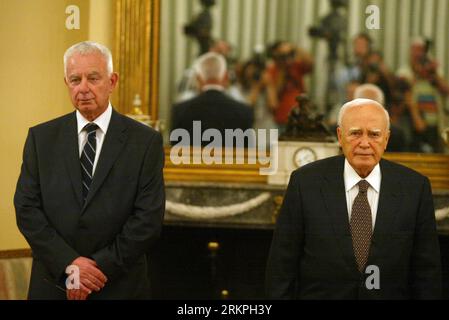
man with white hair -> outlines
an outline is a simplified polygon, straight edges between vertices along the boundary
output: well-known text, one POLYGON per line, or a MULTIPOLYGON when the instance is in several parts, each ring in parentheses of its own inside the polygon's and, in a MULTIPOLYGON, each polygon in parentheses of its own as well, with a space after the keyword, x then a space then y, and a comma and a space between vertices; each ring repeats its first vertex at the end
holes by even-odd
POLYGON ((382 90, 376 85, 368 83, 357 86, 354 92, 354 99, 362 98, 374 100, 375 101, 382 105, 384 105, 385 101, 384 94, 382 90))
MULTIPOLYGON (((177 86, 177 94, 175 102, 179 103, 195 97, 199 94, 198 90, 197 75, 194 67, 198 60, 195 60, 192 65, 183 72, 182 78, 177 86)), ((233 82, 235 75, 235 71, 233 66, 228 65, 227 70, 230 79, 227 79, 226 84, 226 93, 233 98, 244 103, 246 100, 241 91, 233 82)), ((215 40, 212 46, 210 47, 209 52, 214 52, 223 56, 226 61, 231 60, 232 51, 232 47, 229 42, 222 40, 215 40)))
MULTIPOLYGON (((225 138, 225 129, 240 129, 244 131, 252 127, 253 121, 253 113, 250 107, 229 97, 224 91, 227 80, 227 71, 226 62, 223 56, 213 52, 209 52, 200 57, 194 67, 196 73, 199 86, 201 92, 198 96, 173 106, 172 113, 172 130, 179 129, 185 129, 193 138, 193 127, 194 121, 201 121, 201 135, 205 130, 212 129, 217 129, 225 138)), ((208 144, 207 141, 202 144, 208 144)))
POLYGON ((92 42, 82 42, 69 47, 64 56, 64 79, 76 111, 58 118, 31 128, 25 144, 22 167, 14 199, 18 226, 33 251, 33 264, 28 295, 29 299, 65 299, 74 300, 97 299, 143 299, 150 297, 146 255, 151 245, 159 236, 165 207, 165 199, 163 175, 164 156, 161 135, 154 130, 116 112, 111 106, 110 97, 118 81, 118 76, 113 70, 112 57, 109 49, 100 44, 92 42))
POLYGON ((347 103, 341 108, 338 119, 337 135, 344 155, 317 161, 300 168, 292 173, 274 233, 267 269, 267 293, 271 299, 437 299, 441 297, 442 284, 440 254, 431 189, 428 178, 410 169, 381 158, 389 141, 389 115, 382 105, 370 99, 356 99, 347 103))

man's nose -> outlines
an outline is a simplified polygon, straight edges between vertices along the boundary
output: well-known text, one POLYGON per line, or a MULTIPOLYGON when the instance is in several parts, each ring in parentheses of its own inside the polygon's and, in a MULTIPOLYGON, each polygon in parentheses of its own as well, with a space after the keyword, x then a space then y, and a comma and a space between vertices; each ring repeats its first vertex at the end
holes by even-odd
POLYGON ((366 135, 362 135, 360 142, 360 144, 359 144, 361 147, 368 148, 370 147, 369 141, 369 137, 366 135))
POLYGON ((90 88, 89 90, 88 82, 86 78, 83 78, 80 83, 79 87, 79 91, 82 93, 85 93, 89 92, 90 88))

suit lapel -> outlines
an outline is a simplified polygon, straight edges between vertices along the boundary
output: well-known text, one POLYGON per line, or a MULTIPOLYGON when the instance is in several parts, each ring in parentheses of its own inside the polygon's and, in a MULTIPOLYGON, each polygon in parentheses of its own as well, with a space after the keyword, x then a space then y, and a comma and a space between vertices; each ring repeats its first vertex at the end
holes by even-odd
POLYGON ((79 153, 76 115, 74 111, 69 117, 67 122, 63 129, 63 134, 60 143, 62 146, 65 162, 67 169, 76 198, 81 208, 83 203, 82 194, 82 182, 79 153))
POLYGON ((385 248, 387 245, 378 242, 383 242, 384 239, 389 240, 384 236, 390 233, 394 225, 394 220, 396 219, 401 201, 401 187, 400 180, 395 177, 395 173, 391 168, 388 162, 381 160, 380 165, 382 177, 379 197, 378 208, 376 216, 376 220, 372 240, 370 254, 368 261, 369 264, 370 258, 373 260, 378 252, 378 248, 385 248))
POLYGON ((353 251, 352 239, 349 226, 349 221, 347 207, 343 173, 344 169, 344 156, 334 158, 334 162, 330 164, 324 175, 325 178, 321 190, 322 196, 328 212, 329 212, 336 237, 336 241, 340 249, 345 260, 351 268, 357 271, 357 266, 353 251))
POLYGON ((84 206, 83 212, 103 183, 123 147, 126 140, 126 136, 125 131, 126 127, 122 120, 122 116, 113 110, 110 122, 102 147, 92 182, 91 187, 84 206))

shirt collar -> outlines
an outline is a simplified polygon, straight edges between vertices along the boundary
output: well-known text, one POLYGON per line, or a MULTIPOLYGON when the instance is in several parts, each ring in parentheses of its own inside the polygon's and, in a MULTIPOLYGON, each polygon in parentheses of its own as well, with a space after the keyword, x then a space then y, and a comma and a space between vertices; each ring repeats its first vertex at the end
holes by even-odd
MULTIPOLYGON (((349 163, 347 159, 345 159, 344 174, 344 178, 345 188, 346 192, 352 189, 359 181, 363 179, 357 173, 354 169, 349 163)), ((369 175, 365 179, 378 194, 380 190, 381 178, 381 173, 379 164, 377 164, 369 175)))
POLYGON ((203 93, 205 91, 212 90, 223 91, 226 89, 223 86, 214 84, 206 84, 208 85, 204 85, 202 89, 203 93))
MULTIPOLYGON (((92 122, 96 124, 97 124, 100 129, 103 133, 104 134, 106 134, 110 121, 112 114, 112 107, 110 101, 109 104, 106 110, 98 117, 92 122)), ((81 113, 77 110, 76 112, 78 135, 80 134, 80 133, 83 129, 90 121, 89 121, 83 117, 81 113)))

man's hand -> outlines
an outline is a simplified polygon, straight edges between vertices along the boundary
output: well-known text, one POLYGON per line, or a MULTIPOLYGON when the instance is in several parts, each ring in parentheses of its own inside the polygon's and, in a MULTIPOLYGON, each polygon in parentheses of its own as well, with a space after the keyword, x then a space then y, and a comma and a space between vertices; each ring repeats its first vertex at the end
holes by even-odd
POLYGON ((67 290, 67 297, 81 298, 90 294, 94 291, 100 291, 105 285, 107 281, 107 277, 103 273, 97 266, 95 261, 85 257, 79 257, 70 264, 78 267, 79 271, 79 282, 80 288, 73 290, 74 289, 67 290))
POLYGON ((66 290, 67 300, 87 300, 87 298, 89 294, 86 292, 80 289, 68 289, 66 290))

